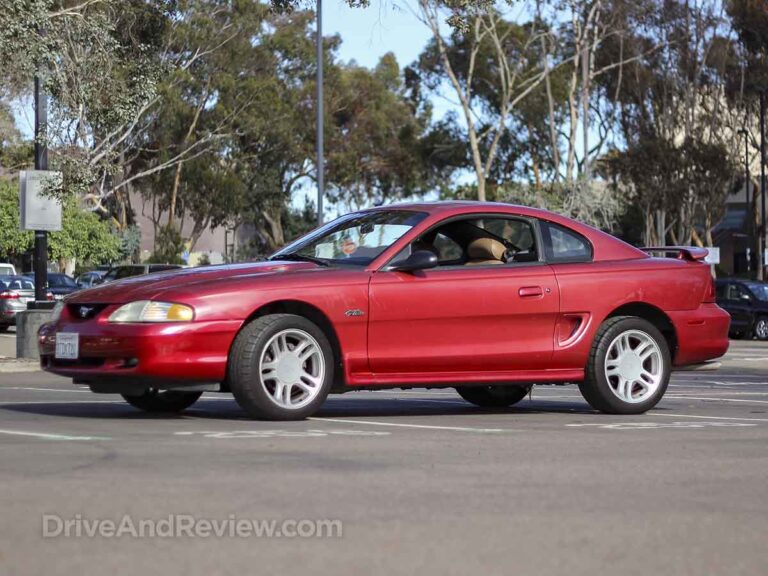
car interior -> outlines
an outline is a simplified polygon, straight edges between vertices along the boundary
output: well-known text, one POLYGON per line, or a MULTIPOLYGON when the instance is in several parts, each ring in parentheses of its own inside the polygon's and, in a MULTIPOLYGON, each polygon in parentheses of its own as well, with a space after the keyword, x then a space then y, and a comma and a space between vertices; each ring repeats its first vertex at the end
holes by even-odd
POLYGON ((395 260, 406 258, 415 251, 425 250, 433 252, 438 258, 438 266, 463 266, 496 265, 537 262, 539 259, 532 224, 524 219, 508 218, 475 218, 456 220, 428 231, 409 245, 395 260))

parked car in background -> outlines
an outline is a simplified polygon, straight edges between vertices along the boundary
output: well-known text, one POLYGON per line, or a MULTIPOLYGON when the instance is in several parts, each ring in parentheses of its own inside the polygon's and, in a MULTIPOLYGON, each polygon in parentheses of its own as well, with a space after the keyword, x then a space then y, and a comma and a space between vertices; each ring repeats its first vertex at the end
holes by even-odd
MULTIPOLYGON (((16 324, 16 315, 20 312, 26 310, 28 302, 33 301, 35 296, 34 281, 27 276, 11 275, 0 276, 0 332, 5 332, 9 326, 16 324)), ((47 300, 54 300, 53 293, 47 292, 47 300)))
MULTIPOLYGON (((47 275, 48 291, 53 294, 55 300, 60 300, 65 296, 80 289, 75 280, 71 277, 65 274, 59 273, 53 273, 49 272, 47 275)), ((24 275, 31 279, 34 284, 35 279, 35 273, 29 273, 24 275)))
POLYGON ((763 341, 768 340, 768 283, 738 279, 718 279, 716 285, 717 304, 731 314, 730 336, 735 339, 742 338, 756 338, 763 341))
POLYGON ((16 272, 15 268, 12 264, 6 263, 0 263, 0 277, 5 276, 15 276, 16 272))
POLYGON ((133 265, 124 265, 115 267, 111 269, 103 276, 102 283, 106 283, 116 280, 158 272, 183 268, 181 265, 167 264, 137 264, 133 265))
POLYGON ((88 272, 84 273, 78 276, 75 280, 79 288, 89 288, 97 285, 102 283, 106 271, 95 270, 88 272))

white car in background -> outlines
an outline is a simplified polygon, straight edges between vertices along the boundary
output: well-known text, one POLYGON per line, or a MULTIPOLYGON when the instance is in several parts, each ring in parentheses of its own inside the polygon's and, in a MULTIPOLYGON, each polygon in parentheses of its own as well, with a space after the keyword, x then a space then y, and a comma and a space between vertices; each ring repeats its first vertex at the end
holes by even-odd
POLYGON ((15 268, 12 264, 4 263, 0 263, 0 276, 15 276, 16 272, 15 268))

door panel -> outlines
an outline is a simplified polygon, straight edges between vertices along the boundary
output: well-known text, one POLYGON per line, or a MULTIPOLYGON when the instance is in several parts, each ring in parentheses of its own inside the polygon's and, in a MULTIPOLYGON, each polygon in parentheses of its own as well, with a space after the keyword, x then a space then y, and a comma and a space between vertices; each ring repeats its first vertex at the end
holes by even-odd
POLYGON ((552 355, 554 326, 559 309, 559 293, 553 272, 549 266, 542 264, 439 268, 412 273, 377 272, 370 282, 369 361, 372 372, 384 374, 400 373, 529 370, 545 368, 552 355))

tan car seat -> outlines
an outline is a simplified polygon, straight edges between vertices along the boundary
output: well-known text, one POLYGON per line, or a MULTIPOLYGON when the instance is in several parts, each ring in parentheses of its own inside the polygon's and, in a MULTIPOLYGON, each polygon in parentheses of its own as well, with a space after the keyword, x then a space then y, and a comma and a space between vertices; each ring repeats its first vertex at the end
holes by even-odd
POLYGON ((505 264, 505 258, 506 248, 502 243, 492 238, 479 238, 472 241, 467 247, 467 251, 469 259, 466 263, 468 265, 488 265, 505 264))

